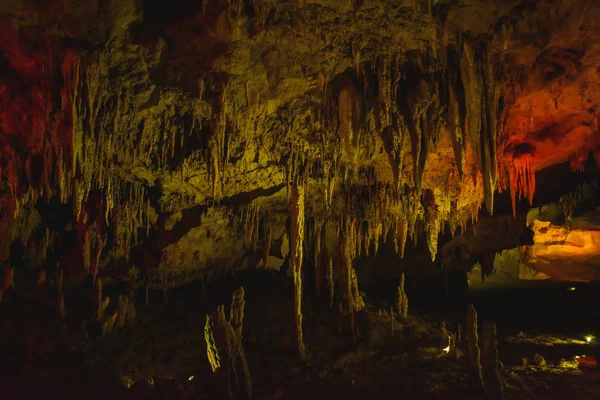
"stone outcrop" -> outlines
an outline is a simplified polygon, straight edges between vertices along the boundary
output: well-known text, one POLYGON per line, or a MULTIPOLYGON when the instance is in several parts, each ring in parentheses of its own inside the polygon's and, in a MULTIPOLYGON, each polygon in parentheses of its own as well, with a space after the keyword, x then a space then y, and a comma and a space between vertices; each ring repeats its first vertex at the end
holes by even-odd
POLYGON ((600 229, 569 229, 563 226, 557 226, 549 222, 534 220, 529 223, 534 233, 534 244, 527 247, 525 265, 558 280, 577 281, 587 282, 600 280, 600 229))

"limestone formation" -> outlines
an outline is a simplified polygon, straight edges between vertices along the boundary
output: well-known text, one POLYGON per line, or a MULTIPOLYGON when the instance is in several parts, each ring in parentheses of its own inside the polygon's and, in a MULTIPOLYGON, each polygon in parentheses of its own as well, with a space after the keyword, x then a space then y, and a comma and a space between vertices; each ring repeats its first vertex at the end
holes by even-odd
POLYGON ((115 325, 118 328, 123 328, 127 321, 127 313, 129 309, 129 298, 125 295, 119 294, 117 298, 117 302, 116 309, 117 315, 115 325))
POLYGON ((402 273, 399 284, 396 290, 396 311, 400 317, 400 318, 405 319, 408 317, 408 298, 405 291, 404 287, 405 283, 405 277, 404 273, 402 273))
POLYGON ((46 271, 43 269, 41 269, 36 279, 36 287, 38 290, 42 290, 46 285, 47 281, 46 280, 46 271))
POLYGON ((234 291, 230 310, 229 323, 233 328, 236 334, 241 338, 243 331, 243 324, 245 304, 245 292, 242 286, 234 291))
POLYGON ((92 321, 101 321, 110 302, 110 297, 103 297, 102 286, 102 282, 99 277, 95 282, 94 292, 93 297, 92 321))
POLYGON ((483 388, 484 386, 481 361, 481 353, 479 345, 479 340, 477 318, 477 312, 472 304, 467 304, 467 326, 466 330, 467 342, 467 351, 469 363, 469 367, 472 381, 474 386, 478 388, 483 388))
POLYGON ((65 319, 65 311, 64 296, 62 291, 60 291, 58 295, 57 304, 57 308, 58 316, 60 321, 64 321, 65 319))
POLYGON ((496 324, 486 321, 483 326, 481 359, 482 373, 484 385, 484 389, 488 397, 496 399, 503 399, 503 385, 500 377, 499 370, 498 350, 496 340, 496 324))
POLYGON ((15 290, 14 269, 12 268, 5 268, 4 271, 4 276, 2 292, 6 293, 10 290, 15 290))
POLYGON ((290 206, 291 223, 290 232, 290 246, 291 250, 290 257, 290 264, 292 271, 294 283, 294 296, 295 318, 297 349, 301 358, 305 357, 305 348, 303 339, 302 292, 303 283, 302 274, 303 249, 305 216, 304 213, 305 207, 304 188, 302 185, 295 185, 291 186, 290 206))
POLYGON ((229 321, 225 316, 225 310, 223 305, 218 306, 217 311, 206 316, 206 321, 204 333, 207 350, 207 356, 213 372, 218 383, 222 388, 229 399, 252 399, 252 386, 250 374, 242 341, 241 328, 243 324, 244 306, 243 295, 243 287, 233 293, 232 306, 229 321), (236 327, 231 323, 240 324, 236 327))
MULTIPOLYGON (((599 1, 589 0, 397 0, 292 0, 184 1, 155 7, 150 0, 44 1, 9 0, 0 2, 0 268, 5 269, 1 293, 9 301, 17 278, 19 292, 28 293, 38 275, 37 286, 54 281, 57 290, 36 292, 38 296, 76 293, 93 302, 88 320, 106 333, 135 319, 136 287, 144 282, 146 305, 154 290, 176 303, 175 288, 194 282, 204 283, 257 268, 289 271, 293 282, 293 314, 296 350, 305 359, 306 299, 324 301, 348 318, 354 331, 366 306, 360 291, 371 277, 399 281, 394 312, 405 320, 409 312, 403 272, 424 276, 469 272, 478 262, 482 279, 496 272, 496 255, 507 249, 520 249, 523 276, 598 281, 600 242, 596 205, 576 192, 565 194, 571 177, 583 177, 600 157, 599 1), (526 217, 525 209, 540 202, 544 195, 558 202, 562 221, 526 217), (128 282, 127 297, 114 298, 115 308, 103 292, 101 277, 108 286, 128 282), (553 180, 562 164, 569 174, 553 180), (506 190, 506 205, 496 196, 506 190)), ((245 293, 241 290, 235 294, 227 325, 241 338, 245 293)), ((474 374, 478 378, 476 311, 470 306, 467 335, 474 374)))

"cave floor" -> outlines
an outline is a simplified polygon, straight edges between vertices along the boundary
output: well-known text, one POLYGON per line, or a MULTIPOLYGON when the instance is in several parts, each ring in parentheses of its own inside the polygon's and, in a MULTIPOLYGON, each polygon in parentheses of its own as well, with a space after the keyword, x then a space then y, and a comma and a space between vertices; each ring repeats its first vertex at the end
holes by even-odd
MULTIPOLYGON (((406 398, 423 399, 477 399, 483 396, 470 388, 465 358, 458 359, 442 351, 438 316, 411 317, 404 324, 402 336, 397 330, 401 323, 394 318, 395 332, 391 333, 391 317, 389 312, 368 305, 369 331, 358 346, 353 345, 344 317, 307 299, 305 310, 305 341, 311 351, 307 363, 299 362, 293 351, 293 324, 288 293, 291 289, 284 280, 276 284, 270 279, 244 284, 247 295, 244 338, 256 399, 406 398)), ((26 335, 16 335, 18 324, 11 319, 25 312, 29 319, 49 317, 47 312, 36 316, 36 311, 17 299, 0 303, 0 310, 6 323, 2 333, 2 399, 60 398, 65 399, 219 399, 206 358, 203 328, 206 314, 219 299, 209 292, 203 300, 197 287, 171 291, 169 305, 162 302, 158 293, 151 299, 150 307, 140 307, 137 322, 106 338, 85 340, 72 328, 58 325, 43 332, 34 357, 26 357, 26 335), (27 378, 19 378, 27 364, 27 378)), ((515 291, 502 307, 495 303, 506 294, 499 289, 489 293, 481 292, 473 294, 471 300, 479 307, 480 321, 492 318, 498 322, 499 336, 500 375, 505 382, 505 399, 600 399, 600 370, 579 365, 590 357, 576 360, 575 356, 600 355, 596 341, 587 344, 581 332, 598 333, 591 319, 574 324, 573 312, 567 308, 547 311, 555 317, 548 324, 543 312, 531 313, 538 303, 526 303, 531 293, 515 291), (536 353, 544 357, 546 365, 536 365, 533 358, 536 353), (523 358, 527 358, 529 365, 523 366, 523 358)), ((557 302, 564 288, 557 286, 538 295, 554 294, 550 303, 557 302)), ((226 286, 215 291, 227 292, 226 286)), ((588 295, 583 287, 580 296, 588 295)))

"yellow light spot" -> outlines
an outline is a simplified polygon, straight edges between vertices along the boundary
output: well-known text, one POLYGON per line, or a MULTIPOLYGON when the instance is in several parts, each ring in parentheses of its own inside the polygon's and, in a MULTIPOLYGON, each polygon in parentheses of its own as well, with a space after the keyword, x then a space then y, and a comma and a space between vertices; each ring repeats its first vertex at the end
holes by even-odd
POLYGON ((576 287, 570 287, 566 290, 571 291, 575 291, 576 289, 576 287))
POLYGON ((592 335, 587 335, 585 338, 585 339, 587 343, 591 343, 594 338, 592 335))
POLYGON ((188 380, 190 381, 194 380, 195 376, 193 375, 189 377, 188 380))
POLYGON ((442 350, 446 353, 449 353, 450 351, 450 346, 447 346, 447 347, 442 350))

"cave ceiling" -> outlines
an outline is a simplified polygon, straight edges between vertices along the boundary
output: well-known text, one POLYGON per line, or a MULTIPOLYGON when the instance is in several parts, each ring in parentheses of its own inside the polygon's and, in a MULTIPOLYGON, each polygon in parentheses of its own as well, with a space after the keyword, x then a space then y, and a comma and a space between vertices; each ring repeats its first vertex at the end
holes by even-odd
POLYGON ((366 0, 276 1, 175 1, 158 6, 133 0, 59 1, 10 0, 0 3, 0 260, 8 259, 10 243, 19 238, 39 259, 66 229, 77 237, 73 260, 95 274, 107 262, 124 259, 163 271, 178 283, 225 266, 252 267, 275 252, 287 253, 287 219, 300 191, 305 201, 296 222, 305 219, 306 246, 335 252, 335 246, 320 237, 338 238, 352 233, 357 254, 376 252, 381 242, 390 242, 402 256, 406 242, 426 241, 432 260, 438 255, 438 235, 463 229, 484 209, 492 215, 495 192, 509 190, 515 203, 522 197, 532 202, 536 190, 535 172, 569 160, 574 171, 582 169, 589 153, 598 154, 600 102, 600 3, 593 1, 366 0), (63 203, 70 211, 72 225, 57 228, 50 225, 39 203, 63 203))

